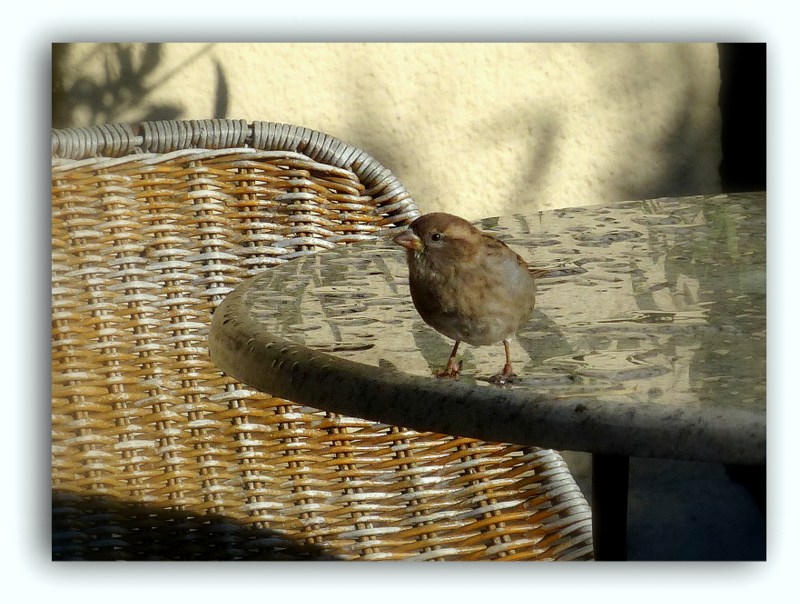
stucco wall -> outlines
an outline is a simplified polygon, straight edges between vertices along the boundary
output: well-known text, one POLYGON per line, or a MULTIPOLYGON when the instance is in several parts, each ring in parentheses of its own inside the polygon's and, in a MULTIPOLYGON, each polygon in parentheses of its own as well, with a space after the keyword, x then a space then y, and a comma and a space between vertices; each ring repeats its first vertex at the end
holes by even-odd
POLYGON ((719 191, 720 136, 718 51, 716 44, 538 44, 534 43, 466 44, 295 44, 69 44, 54 47, 54 127, 149 119, 228 117, 294 123, 329 133, 370 152, 401 179, 423 211, 444 210, 475 218, 532 209, 544 209, 659 196, 719 191))

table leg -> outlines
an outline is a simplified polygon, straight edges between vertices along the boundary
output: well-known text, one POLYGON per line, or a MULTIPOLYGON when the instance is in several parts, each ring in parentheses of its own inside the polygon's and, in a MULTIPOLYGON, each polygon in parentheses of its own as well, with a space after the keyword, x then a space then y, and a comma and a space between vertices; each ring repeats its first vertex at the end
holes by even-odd
POLYGON ((629 474, 629 460, 627 456, 608 454, 592 454, 592 493, 593 537, 596 560, 610 560, 619 561, 627 559, 627 521, 629 474))

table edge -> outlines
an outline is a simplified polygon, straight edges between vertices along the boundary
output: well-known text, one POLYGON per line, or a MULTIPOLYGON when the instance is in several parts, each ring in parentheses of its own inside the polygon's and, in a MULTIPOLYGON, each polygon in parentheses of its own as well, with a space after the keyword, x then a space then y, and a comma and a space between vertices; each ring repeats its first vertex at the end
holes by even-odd
POLYGON ((341 359, 289 341, 263 330, 244 330, 245 321, 235 317, 247 317, 246 291, 257 276, 243 282, 226 297, 213 313, 209 336, 209 351, 213 362, 228 375, 260 391, 323 410, 417 430, 475 438, 481 440, 598 453, 757 465, 766 464, 766 411, 712 407, 682 407, 651 403, 608 402, 585 397, 556 400, 527 391, 490 386, 476 387, 463 382, 416 376, 341 359))

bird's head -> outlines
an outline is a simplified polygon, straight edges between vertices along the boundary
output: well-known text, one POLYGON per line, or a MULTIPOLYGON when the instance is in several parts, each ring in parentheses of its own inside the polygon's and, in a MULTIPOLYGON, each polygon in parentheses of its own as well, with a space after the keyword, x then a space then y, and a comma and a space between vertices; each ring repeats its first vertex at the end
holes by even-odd
POLYGON ((393 238, 394 242, 406 249, 409 258, 424 259, 429 262, 440 263, 463 261, 475 254, 480 244, 483 234, 464 219, 457 216, 445 213, 430 213, 422 216, 413 221, 409 228, 393 238))

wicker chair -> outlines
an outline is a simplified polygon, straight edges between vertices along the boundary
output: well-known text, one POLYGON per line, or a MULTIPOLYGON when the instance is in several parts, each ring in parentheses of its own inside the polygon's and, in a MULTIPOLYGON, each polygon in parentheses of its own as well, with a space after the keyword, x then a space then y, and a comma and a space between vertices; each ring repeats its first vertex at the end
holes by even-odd
POLYGON ((419 211, 397 179, 369 155, 330 136, 292 125, 226 120, 207 120, 53 130, 52 135, 52 549, 53 559, 261 559, 462 560, 591 559, 591 512, 560 455, 552 451, 414 431, 324 412, 248 389, 212 366, 205 346, 211 311, 241 279, 293 258, 372 237, 387 227, 409 224, 419 211))

